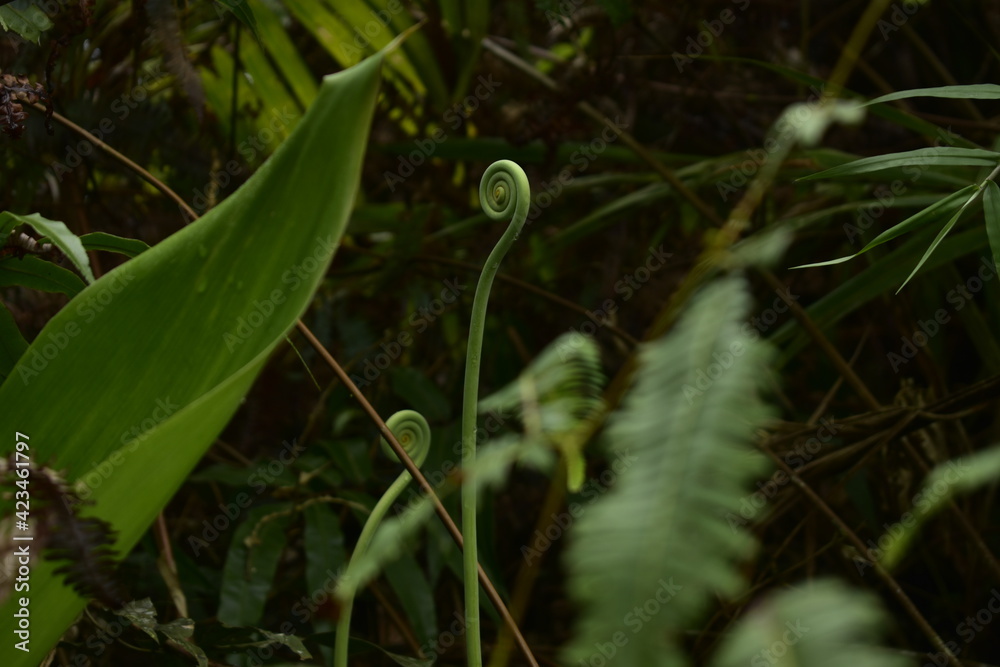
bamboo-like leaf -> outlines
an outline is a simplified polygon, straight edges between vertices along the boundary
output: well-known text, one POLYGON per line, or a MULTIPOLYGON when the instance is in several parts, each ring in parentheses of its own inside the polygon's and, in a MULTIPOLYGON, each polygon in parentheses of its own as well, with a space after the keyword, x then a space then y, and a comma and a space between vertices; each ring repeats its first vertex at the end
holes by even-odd
POLYGON ((898 294, 920 269, 937 248, 945 237, 957 223, 962 214, 971 203, 977 198, 979 191, 978 186, 975 191, 969 196, 959 209, 949 220, 934 239, 910 274, 896 292, 898 294))
MULTIPOLYGON (((133 547, 231 417, 272 352, 306 308, 331 259, 352 208, 379 83, 382 54, 325 79, 317 99, 290 137, 241 189, 197 221, 97 280, 52 319, 0 387, 0 431, 27 434, 31 457, 59 469, 94 505, 84 512, 110 522, 119 535, 115 548, 123 554, 133 547), (90 318, 81 317, 78 304, 100 305, 90 318)), ((32 625, 31 655, 15 649, 11 640, 0 646, 0 665, 33 667, 85 604, 54 573, 55 563, 34 562, 31 583, 31 615, 44 621, 32 625)), ((1 607, 0 632, 14 638, 16 595, 1 607)), ((6 455, 15 445, 11 438, 0 442, 0 453, 6 455)))
MULTIPOLYGON (((909 267, 916 263, 931 239, 932 229, 924 229, 882 258, 856 275, 846 279, 807 308, 808 316, 821 328, 829 328, 846 316, 897 285, 903 280, 909 267)), ((988 245, 987 237, 982 227, 977 226, 945 238, 936 251, 925 263, 925 269, 929 270, 943 265, 960 257, 980 250, 988 245)), ((779 328, 770 338, 773 343, 783 345, 781 365, 809 343, 810 338, 801 332, 798 322, 790 321, 779 328)), ((990 270, 995 276, 995 270, 990 262, 990 270)))
POLYGON ((862 158, 847 164, 836 167, 800 178, 799 181, 804 181, 858 175, 898 167, 955 166, 995 166, 1000 159, 1000 153, 981 149, 940 146, 862 158))
POLYGON ((711 667, 739 667, 776 664, 798 665, 806 667, 903 667, 914 664, 908 658, 878 646, 875 642, 886 624, 887 616, 875 595, 850 588, 836 580, 819 580, 797 589, 777 593, 754 605, 723 643, 711 660, 711 667))
POLYGON ((928 97, 958 99, 1000 99, 1000 85, 994 84, 975 84, 971 85, 957 85, 907 90, 884 95, 873 99, 864 104, 867 106, 902 99, 918 97, 928 97))
POLYGON ((904 234, 920 228, 938 218, 939 215, 950 213, 961 205, 976 188, 976 185, 970 185, 961 190, 945 197, 889 229, 884 231, 855 254, 831 260, 791 267, 795 269, 811 268, 834 265, 848 261, 886 242, 904 234))
POLYGON ((730 597, 743 587, 736 561, 749 557, 756 546, 750 534, 727 524, 725 514, 738 512, 740 499, 767 465, 750 445, 753 429, 771 414, 759 397, 767 371, 765 363, 770 354, 767 344, 749 341, 739 332, 750 306, 743 279, 722 277, 697 296, 672 333, 643 347, 636 381, 621 410, 613 415, 606 438, 610 454, 630 457, 635 463, 618 471, 616 484, 576 521, 567 558, 570 594, 582 607, 576 635, 564 654, 567 664, 590 664, 603 646, 614 652, 613 664, 623 667, 651 667, 688 664, 679 633, 694 624, 715 596, 730 597))
POLYGON ((993 261, 995 266, 1000 266, 1000 187, 993 180, 988 180, 984 194, 984 211, 985 225, 992 253, 993 261))

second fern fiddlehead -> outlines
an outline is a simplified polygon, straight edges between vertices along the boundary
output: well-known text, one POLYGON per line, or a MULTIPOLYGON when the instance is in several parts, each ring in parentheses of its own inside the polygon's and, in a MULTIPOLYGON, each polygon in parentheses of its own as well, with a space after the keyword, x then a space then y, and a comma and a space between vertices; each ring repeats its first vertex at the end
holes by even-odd
MULTIPOLYGON (((385 423, 417 466, 422 465, 428 455, 431 441, 429 424, 421 414, 412 410, 403 410, 393 414, 385 423)), ((412 478, 408 471, 404 470, 382 496, 374 507, 363 528, 345 574, 345 579, 352 577, 355 564, 361 560, 368 548, 378 528, 388 511, 408 485, 412 478)), ((348 667, 348 644, 353 601, 353 594, 342 600, 335 641, 335 667, 348 667)), ((398 462, 398 457, 383 437, 381 443, 383 451, 392 459, 398 462)))
MULTIPOLYGON (((501 261, 524 226, 530 203, 530 187, 526 175, 516 163, 508 160, 500 160, 488 167, 481 180, 480 195, 482 209, 490 219, 501 221, 510 219, 510 224, 488 257, 476 288, 469 332, 463 402, 462 431, 462 456, 463 470, 470 470, 476 459, 476 424, 480 367, 487 306, 491 287, 501 261)), ((467 654, 468 667, 481 667, 482 663, 479 612, 478 554, 477 543, 477 496, 475 483, 467 480, 462 489, 462 528, 464 543, 464 575, 467 654)))

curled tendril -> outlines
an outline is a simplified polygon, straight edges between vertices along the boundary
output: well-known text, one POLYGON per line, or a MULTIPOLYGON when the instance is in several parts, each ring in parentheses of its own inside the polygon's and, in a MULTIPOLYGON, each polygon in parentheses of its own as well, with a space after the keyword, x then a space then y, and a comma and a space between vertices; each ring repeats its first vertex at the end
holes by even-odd
MULTIPOLYGON (((431 437, 429 425, 424 417, 419 413, 413 410, 402 410, 393 414, 386 422, 387 427, 395 436, 406 452, 418 467, 422 465, 429 453, 431 437)), ((382 451, 392 460, 399 463, 397 455, 386 440, 382 437, 381 442, 382 451)))
MULTIPOLYGON (((425 418, 418 412, 411 410, 402 410, 393 414, 385 423, 418 467, 422 465, 428 455, 431 443, 430 428, 425 418)), ((379 500, 366 521, 343 578, 349 579, 355 574, 357 565, 365 555, 379 525, 411 480, 411 476, 408 471, 404 470, 379 500)), ((352 587, 351 592, 341 596, 341 606, 335 642, 335 667, 348 667, 348 642, 354 595, 352 587)), ((384 438, 381 441, 383 451, 397 463, 399 459, 384 438)))
MULTIPOLYGON (((481 206, 485 214, 492 219, 500 221, 512 218, 512 226, 516 226, 515 232, 519 232, 525 221, 530 203, 530 188, 528 180, 520 166, 510 160, 499 160, 488 167, 481 180, 480 189, 481 206)), ((500 249, 503 238, 496 248, 500 249)), ((508 248, 503 248, 504 255, 508 248)))
MULTIPOLYGON (((489 166, 483 175, 480 185, 480 198, 483 211, 491 219, 500 221, 510 218, 510 223, 487 259, 478 283, 474 299, 469 333, 463 401, 462 436, 462 470, 471 470, 476 458, 476 424, 480 365, 488 300, 494 278, 501 262, 525 224, 530 204, 530 186, 524 171, 514 161, 500 160, 489 166)), ((462 485, 462 529, 464 541, 463 567, 465 595, 467 661, 468 667, 481 667, 482 663, 479 616, 479 598, 477 536, 477 496, 474 482, 462 485)))

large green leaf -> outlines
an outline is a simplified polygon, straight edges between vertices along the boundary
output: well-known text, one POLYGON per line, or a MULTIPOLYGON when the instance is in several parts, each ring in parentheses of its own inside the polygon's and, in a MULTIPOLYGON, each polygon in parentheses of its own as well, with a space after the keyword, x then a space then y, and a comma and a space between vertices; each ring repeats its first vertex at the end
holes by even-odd
POLYGON ((0 304, 0 382, 8 376, 11 370, 28 346, 16 323, 7 308, 0 304))
MULTIPOLYGON (((381 54, 343 72, 326 78, 316 100, 292 135, 240 190, 199 220, 94 282, 49 322, 0 388, 0 430, 8 434, 0 446, 3 456, 14 448, 13 433, 26 433, 35 464, 56 466, 94 505, 84 510, 111 523, 118 533, 115 547, 121 554, 131 549, 231 417, 272 352, 307 307, 345 227, 354 200, 380 78, 381 54), (81 315, 77 303, 95 304, 90 318, 81 315)), ((53 574, 56 564, 34 561, 30 580, 31 653, 13 648, 17 599, 7 598, 0 627, 8 640, 0 649, 0 665, 36 665, 85 604, 53 574)))

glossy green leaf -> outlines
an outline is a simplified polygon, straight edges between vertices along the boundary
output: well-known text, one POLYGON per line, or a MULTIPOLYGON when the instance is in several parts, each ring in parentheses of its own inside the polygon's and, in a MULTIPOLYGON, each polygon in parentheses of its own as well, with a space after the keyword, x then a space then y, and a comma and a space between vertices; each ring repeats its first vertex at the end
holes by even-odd
POLYGON ((9 257, 0 261, 0 286, 18 285, 43 291, 63 293, 73 297, 80 293, 86 286, 82 279, 74 273, 51 262, 43 260, 33 255, 29 255, 21 258, 9 257))
MULTIPOLYGON (((325 79, 318 98, 289 138, 240 190, 195 222, 97 280, 52 318, 0 388, 0 430, 28 435, 33 461, 57 467, 93 505, 84 510, 111 523, 118 533, 115 549, 128 553, 225 426, 268 359, 309 304, 345 228, 356 192, 381 73, 381 55, 325 79), (79 305, 90 307, 88 317, 79 305)), ((31 573, 31 613, 45 619, 32 627, 32 655, 20 653, 8 642, 0 647, 0 664, 33 667, 85 604, 53 572, 58 565, 38 560, 31 573)), ((9 599, 1 610, 0 631, 13 638, 15 599, 9 599)), ((9 439, 0 443, 0 454, 6 455, 15 444, 9 439)))
POLYGON ((223 623, 233 626, 246 626, 257 625, 262 616, 281 554, 286 546, 285 532, 294 517, 291 503, 281 503, 254 508, 245 514, 245 518, 236 530, 227 555, 223 573, 219 606, 217 617, 223 623))
POLYGON ((79 237, 84 249, 90 251, 102 251, 113 252, 133 258, 149 249, 149 245, 137 239, 125 238, 102 232, 93 232, 79 237))
POLYGON ((1000 188, 994 181, 988 180, 986 186, 984 197, 984 211, 985 225, 992 253, 994 265, 1000 266, 1000 188))
POLYGON ((24 224, 31 227, 40 234, 47 237, 48 241, 60 249, 81 272, 89 283, 93 283, 95 279, 89 263, 89 259, 79 238, 68 229, 64 223, 47 219, 36 213, 28 215, 20 215, 5 211, 0 214, 0 227, 8 227, 13 220, 18 224, 24 224))
POLYGON ((306 560, 306 586, 310 594, 323 590, 330 584, 331 573, 335 574, 347 562, 343 535, 338 517, 329 504, 321 503, 314 503, 307 506, 303 511, 305 526, 303 538, 306 560))
POLYGON ((979 149, 962 148, 941 146, 863 158, 847 164, 803 177, 797 180, 804 181, 858 175, 898 167, 955 166, 981 166, 994 167, 1000 159, 1000 153, 979 149))
POLYGON ((870 250, 875 247, 906 233, 914 231, 935 220, 941 215, 947 215, 963 204, 972 192, 976 190, 976 185, 970 185, 961 190, 941 199, 930 206, 880 234, 855 254, 827 261, 791 267, 797 269, 819 267, 833 265, 848 261, 870 250))
POLYGON ((1000 99, 1000 85, 994 84, 976 84, 972 85, 957 85, 916 89, 901 91, 881 96, 868 101, 865 106, 903 99, 918 97, 928 97, 958 99, 1000 99))

